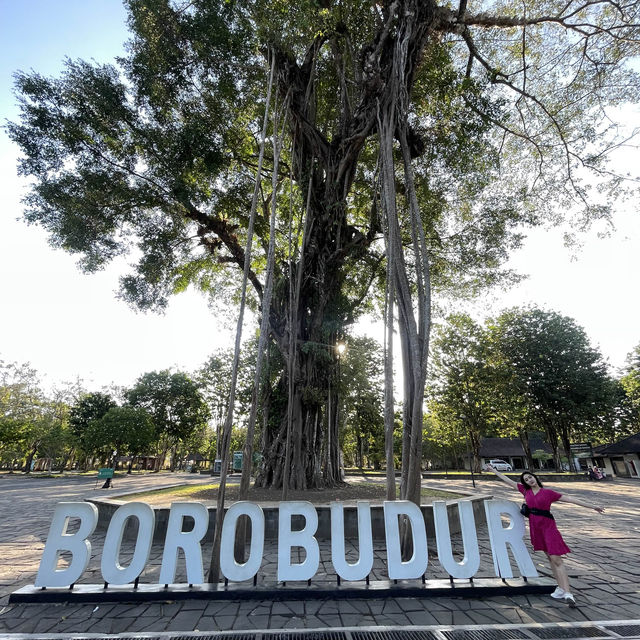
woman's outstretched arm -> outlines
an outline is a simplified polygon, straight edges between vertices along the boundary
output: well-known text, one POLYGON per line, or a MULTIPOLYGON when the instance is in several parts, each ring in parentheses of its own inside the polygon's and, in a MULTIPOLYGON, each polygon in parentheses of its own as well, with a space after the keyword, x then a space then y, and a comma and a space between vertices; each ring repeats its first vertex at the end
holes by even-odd
POLYGON ((488 466, 489 470, 491 471, 501 480, 512 487, 514 489, 518 490, 518 483, 509 478, 490 465, 488 466))
POLYGON ((576 498, 570 498, 563 494, 559 501, 567 503, 574 504, 587 508, 592 509, 600 513, 605 513, 605 508, 597 505, 589 504, 580 500, 576 498))

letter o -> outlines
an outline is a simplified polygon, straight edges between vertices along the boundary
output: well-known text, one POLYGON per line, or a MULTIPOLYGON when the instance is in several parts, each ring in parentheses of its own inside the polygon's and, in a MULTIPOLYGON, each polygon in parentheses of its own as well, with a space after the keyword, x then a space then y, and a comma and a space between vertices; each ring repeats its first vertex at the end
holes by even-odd
POLYGON ((152 544, 155 521, 155 515, 153 510, 148 504, 139 502, 130 502, 118 508, 111 520, 105 538, 101 564, 101 571, 103 579, 110 584, 119 585, 132 583, 142 572, 148 561, 152 544), (133 556, 128 567, 123 567, 119 561, 120 552, 124 530, 128 520, 133 517, 138 520, 138 529, 133 556))
POLYGON ((253 578, 260 568, 263 559, 265 523, 264 514, 260 506, 251 502, 241 501, 233 504, 228 510, 224 519, 221 537, 220 554, 220 567, 223 574, 229 581, 244 581, 253 578), (243 514, 250 518, 251 524, 251 536, 249 556, 246 562, 241 564, 236 561, 234 552, 235 538, 238 520, 243 514))

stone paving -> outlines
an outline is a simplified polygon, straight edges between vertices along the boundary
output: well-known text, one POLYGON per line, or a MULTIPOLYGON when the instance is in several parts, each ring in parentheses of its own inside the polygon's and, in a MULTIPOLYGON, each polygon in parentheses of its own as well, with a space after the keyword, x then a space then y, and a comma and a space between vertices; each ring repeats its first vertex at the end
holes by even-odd
MULTIPOLYGON (((193 601, 135 604, 8 604, 8 595, 23 585, 33 583, 56 501, 82 499, 107 493, 94 488, 95 480, 87 477, 46 479, 0 476, 0 608, 0 638, 20 633, 100 633, 283 629, 424 625, 519 624, 603 620, 631 620, 640 619, 640 482, 620 479, 601 483, 572 483, 548 485, 577 498, 607 507, 605 516, 575 505, 559 503, 553 507, 560 529, 573 552, 566 561, 578 607, 574 610, 545 596, 535 595, 502 596, 476 599, 454 598, 402 598, 341 600, 336 598, 272 601, 193 601)), ((160 474, 116 479, 113 494, 186 482, 206 484, 209 478, 192 474, 160 474)), ((478 480, 476 492, 520 501, 520 494, 493 480, 478 480)), ((82 581, 100 583, 99 568, 102 536, 92 537, 92 560, 82 581)), ((474 491, 469 480, 424 480, 425 486, 456 491, 474 491)), ((479 576, 492 576, 492 563, 485 533, 479 532, 482 562, 479 576)), ((154 581, 162 550, 153 546, 151 562, 140 582, 154 581)), ((260 580, 269 580, 275 559, 272 550, 267 550, 260 580)), ((538 553, 533 556, 540 575, 551 575, 545 555, 538 553)), ((431 561, 427 577, 440 577, 437 562, 431 561)), ((375 573, 381 565, 383 549, 378 548, 375 573)), ((131 551, 123 547, 123 558, 131 551)), ((324 550, 323 561, 329 557, 324 550)))

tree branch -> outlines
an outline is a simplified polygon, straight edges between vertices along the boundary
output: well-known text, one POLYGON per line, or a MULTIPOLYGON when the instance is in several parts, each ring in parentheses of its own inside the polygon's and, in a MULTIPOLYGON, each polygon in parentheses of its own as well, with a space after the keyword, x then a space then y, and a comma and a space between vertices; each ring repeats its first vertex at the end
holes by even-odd
MULTIPOLYGON (((181 203, 185 210, 186 217, 196 222, 203 228, 216 234, 228 249, 234 261, 239 267, 244 268, 245 252, 227 223, 220 219, 208 215, 202 212, 190 203, 182 201, 181 203)), ((258 296, 262 299, 263 291, 262 284, 254 272, 250 270, 248 276, 258 296)), ((212 248, 206 245, 209 250, 212 248)), ((230 262, 227 258, 225 261, 230 262)))

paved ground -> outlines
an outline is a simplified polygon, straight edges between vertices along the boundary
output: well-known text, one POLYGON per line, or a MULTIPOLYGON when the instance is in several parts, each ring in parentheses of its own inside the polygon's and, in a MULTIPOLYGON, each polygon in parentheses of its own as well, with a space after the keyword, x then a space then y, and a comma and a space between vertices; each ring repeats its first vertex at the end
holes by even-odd
MULTIPOLYGON (((8 605, 8 595, 22 585, 33 583, 55 503, 62 500, 79 500, 106 492, 94 488, 95 480, 88 478, 44 479, 1 476, 0 484, 0 639, 21 633, 127 633, 128 638, 135 632, 280 629, 301 628, 311 629, 345 627, 399 627, 409 625, 459 625, 518 624, 640 619, 640 481, 620 480, 603 483, 577 483, 557 484, 554 488, 607 508, 605 516, 577 506, 558 504, 553 511, 567 542, 573 551, 567 563, 579 608, 570 609, 546 596, 503 596, 472 600, 457 598, 393 598, 381 600, 340 600, 329 598, 288 601, 209 602, 193 601, 129 605, 30 604, 26 605, 8 605)), ((133 491, 180 482, 205 483, 209 478, 192 474, 174 475, 164 474, 118 479, 112 492, 133 491)), ((477 492, 520 500, 520 496, 501 483, 483 480, 478 482, 477 492)), ((85 582, 99 582, 99 565, 102 540, 99 536, 92 539, 94 550, 85 582)), ((424 485, 451 490, 472 490, 470 480, 430 480, 424 485)), ((481 536, 483 564, 480 572, 490 576, 490 561, 485 536, 481 536)), ((142 582, 152 580, 162 551, 154 547, 151 564, 142 582)), ((546 559, 539 553, 534 556, 540 574, 550 575, 546 559)), ((266 566, 274 561, 268 552, 265 557, 266 566)))

